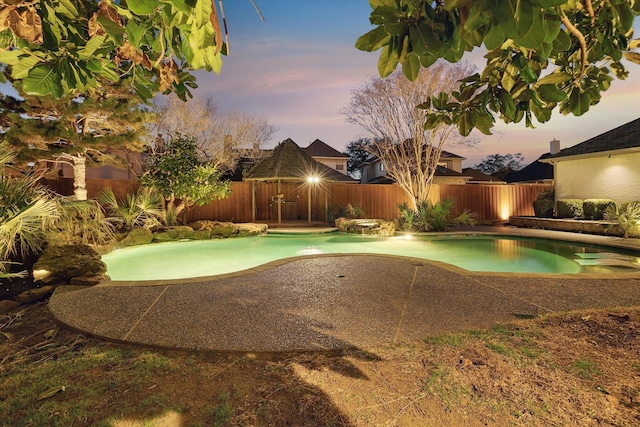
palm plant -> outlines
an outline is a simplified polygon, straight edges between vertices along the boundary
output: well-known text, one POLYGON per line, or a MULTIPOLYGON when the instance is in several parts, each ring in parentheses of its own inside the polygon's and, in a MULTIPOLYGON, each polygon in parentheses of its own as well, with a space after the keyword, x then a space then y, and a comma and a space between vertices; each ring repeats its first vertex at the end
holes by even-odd
POLYGON ((417 215, 416 211, 411 209, 406 202, 404 202, 400 204, 399 203, 398 207, 400 211, 400 223, 402 227, 405 231, 411 231, 414 227, 417 215))
POLYGON ((468 211, 465 211, 457 217, 453 216, 455 205, 455 200, 448 198, 444 200, 434 204, 427 200, 418 202, 415 210, 411 210, 406 203, 399 206, 401 213, 401 221, 405 230, 424 231, 446 231, 447 227, 459 225, 472 226, 476 223, 474 214, 468 211))
POLYGON ((115 240, 115 229, 111 221, 105 217, 101 207, 99 203, 93 200, 78 200, 74 197, 59 197, 57 201, 58 205, 59 217, 55 225, 55 231, 48 233, 48 238, 50 242, 55 241, 62 244, 83 244, 93 246, 97 245, 100 246, 105 245, 115 240))
POLYGON ((158 224, 158 219, 172 216, 162 209, 162 198, 159 193, 152 188, 146 187, 140 187, 135 194, 130 193, 123 199, 118 199, 111 188, 105 189, 99 197, 100 202, 107 212, 110 217, 120 222, 126 228, 137 226, 148 228, 158 224))
MULTIPOLYGON (((52 193, 38 183, 40 176, 36 174, 27 174, 16 177, 9 177, 0 172, 0 269, 6 274, 7 265, 13 260, 24 261, 41 251, 46 241, 46 232, 54 223, 58 217, 57 206, 52 193)), ((5 165, 13 160, 13 151, 7 143, 3 142, 0 145, 0 168, 3 172, 5 165)))
POLYGON ((611 205, 606 209, 605 216, 606 219, 617 221, 624 232, 624 238, 628 238, 631 232, 638 228, 640 225, 640 202, 638 201, 627 202, 627 203, 611 205))

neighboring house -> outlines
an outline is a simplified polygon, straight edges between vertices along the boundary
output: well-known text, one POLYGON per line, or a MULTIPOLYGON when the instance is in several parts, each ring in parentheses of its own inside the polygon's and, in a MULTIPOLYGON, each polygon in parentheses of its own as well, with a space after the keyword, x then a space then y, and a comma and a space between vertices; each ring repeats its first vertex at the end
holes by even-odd
POLYGON ((465 183, 470 184, 505 184, 505 181, 487 174, 482 173, 482 172, 472 168, 465 168, 462 170, 462 174, 471 178, 465 183))
POLYGON ((347 162, 350 157, 345 154, 340 152, 318 139, 316 139, 307 147, 302 149, 316 161, 344 174, 347 175, 347 162))
POLYGON ((612 199, 617 202, 634 201, 640 201, 640 118, 571 147, 564 149, 541 160, 541 162, 551 165, 554 169, 556 199, 583 199, 601 198, 612 199))
MULTIPOLYGON (((471 178, 462 173, 462 162, 465 158, 446 151, 442 151, 438 168, 435 173, 433 183, 436 184, 464 184, 471 178)), ((360 166, 360 183, 389 183, 393 182, 387 175, 382 162, 378 157, 372 157, 360 166)))
POLYGON ((554 176, 553 166, 542 161, 552 155, 549 153, 545 153, 536 160, 520 170, 511 172, 504 176, 504 181, 508 183, 544 183, 553 184, 554 176))

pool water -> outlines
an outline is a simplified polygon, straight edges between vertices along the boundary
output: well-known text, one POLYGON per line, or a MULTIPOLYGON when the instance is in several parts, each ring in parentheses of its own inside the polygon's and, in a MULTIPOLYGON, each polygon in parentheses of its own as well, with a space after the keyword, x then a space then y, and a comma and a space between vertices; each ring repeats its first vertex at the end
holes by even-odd
POLYGON ((308 235, 275 235, 217 240, 176 242, 145 245, 115 250, 101 257, 107 266, 107 273, 114 281, 137 281, 179 279, 218 275, 245 270, 283 258, 321 254, 384 254, 420 258, 443 262, 471 271, 491 272, 576 274, 588 272, 597 273, 628 271, 640 271, 640 255, 606 248, 551 240, 477 235, 425 237, 403 236, 385 238, 336 233, 308 235))

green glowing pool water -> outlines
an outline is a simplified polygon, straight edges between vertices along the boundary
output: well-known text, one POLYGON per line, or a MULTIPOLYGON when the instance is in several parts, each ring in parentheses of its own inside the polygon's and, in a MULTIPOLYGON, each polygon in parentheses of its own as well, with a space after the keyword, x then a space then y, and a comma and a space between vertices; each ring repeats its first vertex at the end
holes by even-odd
POLYGON ((384 254, 420 258, 443 262, 471 271, 527 273, 558 273, 571 274, 587 272, 637 271, 640 267, 640 258, 636 255, 625 253, 612 253, 612 249, 549 240, 488 236, 416 237, 408 238, 404 236, 387 238, 332 233, 320 235, 275 235, 218 240, 181 242, 153 244, 116 250, 102 257, 107 266, 107 273, 114 281, 136 281, 177 279, 210 276, 246 270, 278 259, 316 254, 384 254))

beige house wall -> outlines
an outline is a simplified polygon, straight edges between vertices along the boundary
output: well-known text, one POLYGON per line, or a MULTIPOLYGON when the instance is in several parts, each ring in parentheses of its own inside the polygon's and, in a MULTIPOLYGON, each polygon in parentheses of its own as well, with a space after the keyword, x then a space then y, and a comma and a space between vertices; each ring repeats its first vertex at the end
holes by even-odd
POLYGON ((313 159, 322 164, 340 172, 347 176, 347 158, 325 157, 313 156, 313 159))
POLYGON ((580 199, 603 198, 612 199, 618 203, 635 200, 640 202, 640 153, 628 153, 624 154, 579 159, 558 161, 555 167, 555 183, 556 199, 566 199, 571 198, 580 199))

